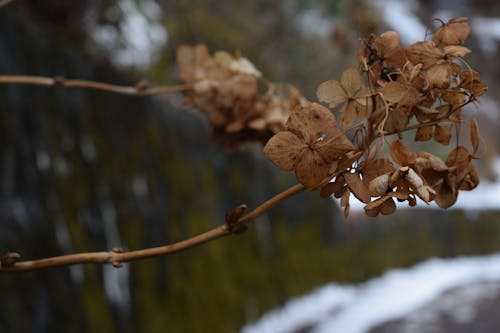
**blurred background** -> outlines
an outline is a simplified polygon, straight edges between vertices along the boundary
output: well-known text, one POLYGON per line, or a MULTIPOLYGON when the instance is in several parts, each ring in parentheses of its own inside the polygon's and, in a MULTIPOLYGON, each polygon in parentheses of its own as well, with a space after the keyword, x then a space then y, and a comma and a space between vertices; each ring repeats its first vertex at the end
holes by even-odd
MULTIPOLYGON (((318 83, 339 77, 344 69, 357 63, 358 38, 392 29, 400 32, 404 44, 422 40, 437 25, 433 18, 470 17, 472 32, 466 44, 474 52, 466 59, 490 87, 480 106, 468 110, 478 118, 486 149, 476 162, 483 184, 469 196, 460 196, 456 207, 447 211, 421 205, 413 209, 400 209, 390 217, 368 218, 358 209, 345 221, 335 201, 320 199, 317 193, 303 193, 278 205, 242 235, 222 239, 172 256, 132 263, 118 269, 109 266, 81 265, 13 275, 0 275, 0 332, 235 332, 241 329, 263 331, 261 315, 325 284, 348 285, 361 283, 377 277, 392 268, 407 268, 432 257, 485 256, 500 250, 500 190, 497 182, 499 133, 499 80, 500 2, 491 0, 433 1, 391 1, 263 0, 245 1, 217 0, 16 0, 0 8, 0 74, 60 76, 131 85, 144 78, 156 84, 178 84, 175 50, 180 44, 206 43, 210 50, 242 51, 271 81, 290 82, 312 101, 318 83)), ((195 110, 183 108, 181 93, 154 97, 135 97, 85 90, 6 85, 0 87, 0 252, 19 251, 25 260, 77 252, 106 250, 118 246, 131 250, 178 241, 222 224, 225 211, 243 202, 253 207, 296 182, 293 175, 281 172, 262 156, 260 146, 227 153, 208 140, 210 129, 205 119, 195 110)), ((272 326, 268 332, 307 332, 319 327, 315 319, 284 329, 272 326)), ((332 316, 337 308, 324 304, 322 318, 332 316)), ((387 333, 395 325, 372 328, 387 333)), ((478 267, 500 264, 497 259, 478 267)))

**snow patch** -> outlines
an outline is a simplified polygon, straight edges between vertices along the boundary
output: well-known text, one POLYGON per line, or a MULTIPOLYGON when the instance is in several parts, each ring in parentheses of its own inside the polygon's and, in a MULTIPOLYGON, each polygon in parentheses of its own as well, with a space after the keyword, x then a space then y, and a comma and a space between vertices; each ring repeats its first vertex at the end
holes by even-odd
MULTIPOLYGON (((302 327, 312 327, 312 332, 338 332, 361 333, 385 322, 409 315, 416 310, 441 296, 445 292, 451 289, 474 283, 493 281, 500 281, 500 254, 481 257, 466 257, 451 259, 430 259, 411 268, 390 270, 382 276, 359 285, 346 285, 330 284, 314 291, 308 295, 291 300, 284 307, 273 310, 262 316, 261 319, 242 328, 243 333, 289 332, 302 327)), ((467 292, 461 294, 459 299, 472 303, 484 293, 483 288, 467 288, 467 292)), ((455 305, 448 310, 453 311, 455 317, 465 321, 471 320, 474 315, 473 309, 463 309, 455 305)))

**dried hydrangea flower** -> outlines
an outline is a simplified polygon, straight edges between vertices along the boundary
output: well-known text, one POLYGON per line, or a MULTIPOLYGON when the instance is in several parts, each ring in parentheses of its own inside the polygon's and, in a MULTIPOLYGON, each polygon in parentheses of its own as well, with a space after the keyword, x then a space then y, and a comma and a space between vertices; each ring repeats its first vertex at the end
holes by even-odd
POLYGON ((264 153, 276 166, 285 171, 295 171, 298 181, 308 188, 316 188, 327 178, 332 176, 336 169, 339 160, 344 157, 347 152, 354 150, 353 144, 336 125, 335 117, 327 108, 315 103, 310 104, 294 109, 287 122, 285 131, 280 132, 271 138, 264 148, 264 153))

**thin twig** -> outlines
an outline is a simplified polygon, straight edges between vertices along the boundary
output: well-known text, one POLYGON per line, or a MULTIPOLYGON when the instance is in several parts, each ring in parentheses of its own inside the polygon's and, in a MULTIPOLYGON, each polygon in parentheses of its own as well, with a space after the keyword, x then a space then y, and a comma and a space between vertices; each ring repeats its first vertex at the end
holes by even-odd
MULTIPOLYGON (((153 257, 170 255, 232 234, 229 230, 227 224, 224 224, 208 231, 185 240, 163 246, 132 251, 123 253, 121 249, 114 249, 108 252, 94 252, 74 254, 28 261, 19 261, 9 265, 0 266, 0 273, 7 273, 22 272, 69 265, 89 263, 104 264, 113 264, 113 266, 118 267, 124 262, 130 262, 153 257)), ((302 184, 297 184, 276 195, 236 221, 238 226, 247 225, 280 202, 300 192, 306 188, 302 184)))
POLYGON ((145 81, 141 81, 135 86, 123 86, 87 80, 68 80, 62 77, 55 77, 55 78, 36 76, 12 75, 0 75, 0 84, 18 84, 33 85, 50 86, 70 88, 80 88, 97 90, 121 94, 132 95, 146 96, 164 94, 186 90, 190 88, 190 85, 173 85, 153 87, 148 87, 148 83, 145 81))

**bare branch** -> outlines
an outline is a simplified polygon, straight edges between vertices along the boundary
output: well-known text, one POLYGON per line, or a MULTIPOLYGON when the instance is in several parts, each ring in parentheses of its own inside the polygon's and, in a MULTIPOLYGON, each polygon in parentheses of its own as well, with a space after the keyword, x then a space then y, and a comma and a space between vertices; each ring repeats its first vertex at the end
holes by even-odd
POLYGON ((8 75, 0 75, 0 84, 18 84, 33 85, 50 86, 70 88, 80 88, 98 90, 120 94, 144 96, 157 95, 187 90, 191 85, 170 85, 154 87, 149 87, 148 81, 140 81, 134 86, 122 86, 87 80, 67 80, 62 77, 56 77, 52 78, 48 77, 16 75, 12 76, 8 75))
MULTIPOLYGON (((74 254, 41 259, 28 261, 17 261, 11 259, 18 259, 18 255, 14 257, 7 255, 5 257, 12 260, 6 260, 0 261, 0 273, 8 273, 21 272, 78 264, 94 263, 99 264, 111 264, 116 267, 120 267, 122 262, 130 262, 160 256, 165 256, 180 252, 187 249, 195 247, 213 240, 227 236, 238 232, 231 232, 227 223, 203 233, 182 241, 158 247, 150 248, 127 252, 123 252, 121 248, 116 248, 108 252, 94 252, 74 254)), ((297 184, 276 195, 237 220, 236 225, 241 227, 250 223, 258 217, 280 202, 300 192, 306 188, 302 184, 297 184)))

